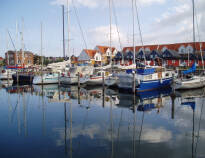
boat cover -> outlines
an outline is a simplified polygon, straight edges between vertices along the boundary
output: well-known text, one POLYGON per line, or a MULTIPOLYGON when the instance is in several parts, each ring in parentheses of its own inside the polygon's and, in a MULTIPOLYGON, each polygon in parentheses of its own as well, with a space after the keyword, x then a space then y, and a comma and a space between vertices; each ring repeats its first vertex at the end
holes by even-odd
POLYGON ((193 63, 192 67, 185 71, 183 71, 184 76, 185 75, 196 71, 196 63, 194 61, 194 65, 193 63))

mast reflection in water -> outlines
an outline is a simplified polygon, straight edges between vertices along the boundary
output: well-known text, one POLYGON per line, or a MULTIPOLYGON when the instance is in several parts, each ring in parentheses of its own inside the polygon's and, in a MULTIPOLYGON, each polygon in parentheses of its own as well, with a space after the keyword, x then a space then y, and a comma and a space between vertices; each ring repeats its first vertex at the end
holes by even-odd
POLYGON ((0 130, 0 157, 42 157, 46 158, 71 157, 75 158, 86 157, 96 158, 115 157, 121 158, 128 157, 141 157, 145 158, 152 157, 180 158, 197 157, 205 157, 204 145, 205 145, 204 104, 204 89, 195 90, 185 92, 181 91, 173 93, 171 87, 164 90, 140 93, 136 95, 131 94, 121 93, 114 89, 102 89, 102 87, 84 88, 79 88, 74 86, 64 87, 58 87, 58 85, 34 86, 18 86, 14 87, 7 85, 0 88, 0 99, 1 103, 0 110, 0 121, 1 125, 0 130))

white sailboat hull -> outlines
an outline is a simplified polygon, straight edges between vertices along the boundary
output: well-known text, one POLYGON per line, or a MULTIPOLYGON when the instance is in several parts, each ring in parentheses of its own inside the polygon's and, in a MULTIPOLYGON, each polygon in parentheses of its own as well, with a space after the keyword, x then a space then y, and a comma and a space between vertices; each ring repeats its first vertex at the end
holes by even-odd
POLYGON ((101 77, 94 77, 96 78, 91 78, 85 83, 88 85, 102 85, 103 83, 103 78, 101 77))
POLYGON ((178 88, 178 90, 182 89, 180 90, 187 89, 191 89, 200 88, 205 86, 205 77, 198 76, 194 76, 192 79, 186 80, 177 80, 174 85, 174 87, 177 91, 178 88))
POLYGON ((65 76, 60 78, 60 83, 63 84, 68 85, 73 84, 77 84, 78 82, 78 77, 77 76, 75 77, 71 77, 65 76))
POLYGON ((43 77, 39 76, 35 76, 33 80, 33 84, 37 85, 44 84, 57 84, 58 82, 58 74, 53 74, 49 75, 45 74, 47 75, 43 75, 43 77))

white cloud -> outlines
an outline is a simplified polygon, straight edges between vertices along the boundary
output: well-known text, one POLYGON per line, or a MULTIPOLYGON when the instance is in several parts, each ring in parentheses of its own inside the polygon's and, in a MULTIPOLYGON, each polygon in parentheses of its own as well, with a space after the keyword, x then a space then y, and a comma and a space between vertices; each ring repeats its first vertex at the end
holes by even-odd
MULTIPOLYGON (((76 0, 75 3, 78 6, 90 8, 99 8, 99 7, 101 8, 108 7, 109 1, 107 0, 76 0)), ((138 4, 139 2, 140 4, 140 5, 144 6, 148 6, 154 4, 161 4, 165 3, 166 0, 136 0, 138 4)), ((132 2, 131 0, 127 1, 129 0, 113 0, 113 1, 115 4, 115 6, 120 7, 126 7, 131 6, 131 2, 132 2)), ((53 5, 63 5, 61 4, 67 5, 67 0, 55 0, 50 3, 53 5)), ((72 3, 72 0, 69 0, 69 3, 72 3)))
MULTIPOLYGON (((164 13, 163 13, 161 17, 156 19, 155 23, 153 25, 153 29, 156 30, 161 30, 159 31, 165 30, 169 33, 166 34, 169 34, 171 32, 175 38, 176 40, 176 37, 180 37, 182 39, 186 38, 190 40, 188 41, 192 40, 192 5, 191 1, 185 0, 176 1, 178 2, 178 5, 176 5, 164 13), (181 35, 179 36, 175 36, 179 34, 181 35)), ((205 15, 205 11, 204 9, 205 5, 205 1, 203 0, 198 0, 195 4, 196 11, 195 9, 196 15, 196 23, 198 23, 198 29, 199 33, 204 35, 205 31, 204 29, 205 21, 204 23, 203 18, 205 15)), ((168 38, 170 37, 168 36, 167 36, 168 38)), ((197 26, 196 29, 197 31, 197 26)))
MULTIPOLYGON (((90 40, 88 41, 92 44, 90 45, 105 45, 109 46, 110 40, 110 26, 108 25, 106 26, 101 26, 88 30, 87 34, 90 40)), ((111 36, 112 46, 119 46, 120 43, 119 40, 120 37, 121 43, 125 43, 125 40, 126 38, 124 33, 123 30, 119 29, 119 36, 117 32, 117 27, 114 25, 112 25, 112 32, 111 36)))

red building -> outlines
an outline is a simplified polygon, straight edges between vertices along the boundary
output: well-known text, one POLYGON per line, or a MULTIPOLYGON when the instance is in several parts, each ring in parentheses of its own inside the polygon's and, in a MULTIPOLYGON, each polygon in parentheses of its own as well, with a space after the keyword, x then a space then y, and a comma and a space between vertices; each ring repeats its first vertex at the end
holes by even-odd
MULTIPOLYGON (((158 60, 161 59, 163 64, 165 64, 172 67, 185 66, 190 66, 195 62, 193 61, 197 61, 198 66, 202 66, 203 60, 204 58, 205 60, 205 42, 200 42, 192 43, 194 42, 191 42, 187 43, 182 43, 168 44, 152 45, 136 46, 135 49, 136 55, 135 53, 136 58, 143 61, 145 56, 147 61, 148 61, 149 65, 155 65, 158 60), (188 65, 188 61, 189 59, 190 63, 188 65), (202 58, 201 56, 202 53, 202 58)), ((130 51, 133 55, 133 47, 124 47, 122 51, 125 57, 128 52, 130 55, 130 51)), ((125 61, 125 63, 131 63, 129 62, 134 60, 133 59, 131 60, 125 61)))

